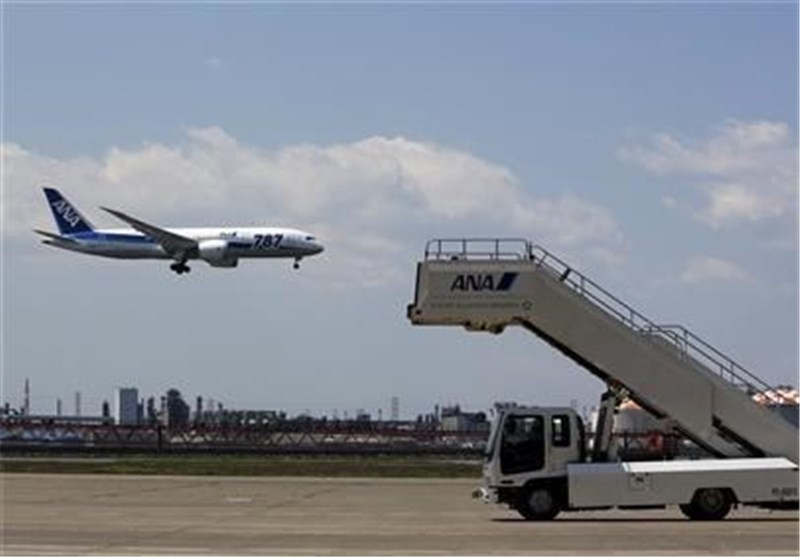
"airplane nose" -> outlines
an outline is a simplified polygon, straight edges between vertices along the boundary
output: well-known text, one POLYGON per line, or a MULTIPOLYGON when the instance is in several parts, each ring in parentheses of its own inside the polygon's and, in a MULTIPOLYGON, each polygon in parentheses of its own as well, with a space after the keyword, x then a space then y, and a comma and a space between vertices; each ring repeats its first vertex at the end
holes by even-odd
POLYGON ((313 246, 314 254, 318 254, 324 251, 324 247, 319 243, 315 243, 313 246))

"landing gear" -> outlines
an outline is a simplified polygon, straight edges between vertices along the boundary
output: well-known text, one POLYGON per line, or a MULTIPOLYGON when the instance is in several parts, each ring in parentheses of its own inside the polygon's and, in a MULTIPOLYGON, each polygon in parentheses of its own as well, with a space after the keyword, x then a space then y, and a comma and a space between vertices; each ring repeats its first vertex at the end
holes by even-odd
POLYGON ((188 273, 192 270, 183 262, 176 262, 170 265, 171 270, 178 274, 188 273))
POLYGON ((301 260, 301 258, 297 257, 299 258, 296 258, 293 265, 293 269, 297 270, 300 266, 299 264, 301 260))

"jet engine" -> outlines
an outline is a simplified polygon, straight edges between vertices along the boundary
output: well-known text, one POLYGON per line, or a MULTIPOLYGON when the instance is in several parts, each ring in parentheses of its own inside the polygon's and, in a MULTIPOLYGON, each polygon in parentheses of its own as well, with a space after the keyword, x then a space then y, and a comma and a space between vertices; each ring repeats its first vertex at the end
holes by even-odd
POLYGON ((228 245, 227 241, 219 239, 210 239, 201 241, 198 246, 198 256, 209 264, 214 267, 232 268, 236 267, 238 263, 238 259, 228 255, 228 245))

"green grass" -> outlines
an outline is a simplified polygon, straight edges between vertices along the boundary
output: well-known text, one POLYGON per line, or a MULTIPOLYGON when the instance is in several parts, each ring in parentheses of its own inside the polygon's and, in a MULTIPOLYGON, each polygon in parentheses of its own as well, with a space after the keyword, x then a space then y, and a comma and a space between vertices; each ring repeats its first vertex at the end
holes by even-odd
POLYGON ((425 457, 362 456, 338 457, 207 455, 172 455, 164 456, 138 455, 92 458, 83 457, 77 458, 63 457, 57 458, 41 456, 0 459, 0 471, 14 473, 136 474, 173 475, 246 476, 305 476, 328 477, 386 477, 409 478, 480 478, 481 466, 479 461, 457 461, 425 457))

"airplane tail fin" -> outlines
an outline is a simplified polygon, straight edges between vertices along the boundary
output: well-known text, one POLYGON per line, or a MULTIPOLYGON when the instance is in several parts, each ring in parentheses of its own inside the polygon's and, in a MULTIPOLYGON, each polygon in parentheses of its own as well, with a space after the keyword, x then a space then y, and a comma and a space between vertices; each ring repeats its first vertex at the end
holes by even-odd
POLYGON ((63 235, 84 232, 90 232, 94 229, 90 222, 65 198, 61 194, 58 190, 51 188, 43 188, 46 197, 49 204, 60 233, 63 235))

